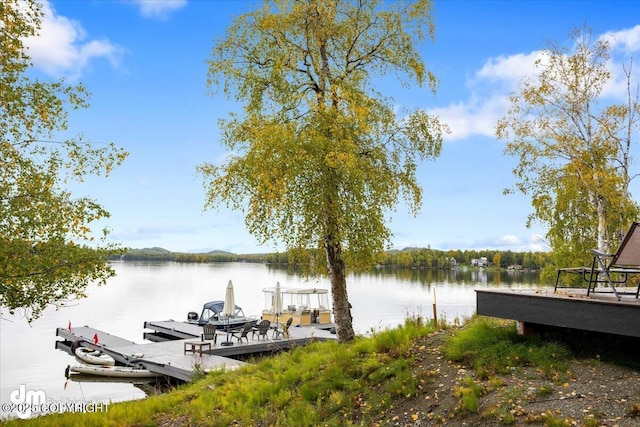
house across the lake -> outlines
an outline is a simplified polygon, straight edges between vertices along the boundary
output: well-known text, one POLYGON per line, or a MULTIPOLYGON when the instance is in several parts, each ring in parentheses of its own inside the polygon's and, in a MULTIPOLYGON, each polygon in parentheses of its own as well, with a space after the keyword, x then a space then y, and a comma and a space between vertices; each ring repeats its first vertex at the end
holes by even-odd
POLYGON ((471 260, 471 264, 472 266, 485 267, 489 265, 489 263, 486 257, 482 257, 479 259, 473 259, 471 260))

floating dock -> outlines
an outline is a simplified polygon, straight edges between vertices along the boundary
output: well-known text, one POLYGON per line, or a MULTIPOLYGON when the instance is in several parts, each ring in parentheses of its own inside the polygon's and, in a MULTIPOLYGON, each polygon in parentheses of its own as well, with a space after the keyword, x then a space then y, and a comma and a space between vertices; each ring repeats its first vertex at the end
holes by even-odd
POLYGON ((555 291, 551 289, 487 290, 476 290, 478 315, 515 320, 519 322, 520 330, 524 333, 527 329, 535 331, 535 325, 543 325, 634 337, 640 337, 640 331, 635 322, 640 316, 640 300, 630 295, 618 300, 613 293, 601 291, 587 295, 587 289, 559 289, 555 291))
POLYGON ((243 366, 245 362, 235 359, 267 352, 276 352, 298 346, 305 345, 314 340, 326 340, 337 339, 329 331, 305 327, 289 327, 289 338, 274 339, 272 331, 268 332, 266 339, 253 338, 251 332, 247 340, 240 341, 225 332, 218 331, 216 340, 209 340, 205 346, 196 345, 195 349, 186 343, 201 343, 202 327, 184 322, 167 321, 145 322, 144 327, 155 332, 144 332, 144 339, 164 337, 153 342, 145 343, 136 343, 88 326, 56 329, 56 336, 64 339, 56 341, 55 348, 65 351, 73 355, 73 347, 78 346, 87 347, 102 351, 113 357, 118 365, 137 366, 173 379, 189 382, 196 371, 231 370, 243 366))
POLYGON ((143 338, 150 341, 157 342, 180 339, 197 339, 201 337, 203 333, 203 327, 196 324, 170 320, 165 321, 144 321, 144 330, 152 330, 143 332, 143 338))

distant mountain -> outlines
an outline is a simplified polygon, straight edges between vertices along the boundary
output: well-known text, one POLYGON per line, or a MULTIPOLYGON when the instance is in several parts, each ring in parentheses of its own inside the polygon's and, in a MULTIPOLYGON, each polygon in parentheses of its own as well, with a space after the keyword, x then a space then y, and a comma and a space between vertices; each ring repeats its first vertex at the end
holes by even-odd
POLYGON ((134 251, 141 251, 163 253, 170 253, 172 252, 168 250, 160 247, 153 247, 153 248, 133 249, 131 250, 134 251))
POLYGON ((226 251, 218 250, 214 250, 206 253, 208 255, 235 255, 234 253, 226 251))
POLYGON ((126 261, 164 261, 187 262, 232 262, 236 261, 245 262, 266 262, 270 254, 244 254, 238 255, 231 252, 219 250, 197 253, 175 252, 159 247, 151 247, 153 248, 131 249, 123 255, 115 258, 126 261))
MULTIPOLYGON (((150 254, 169 255, 186 254, 183 252, 179 252, 171 251, 167 249, 160 247, 154 247, 150 248, 137 248, 131 249, 126 253, 130 255, 135 254, 150 254)), ((218 250, 214 250, 206 252, 186 252, 186 253, 196 255, 235 255, 234 253, 226 251, 218 250)))

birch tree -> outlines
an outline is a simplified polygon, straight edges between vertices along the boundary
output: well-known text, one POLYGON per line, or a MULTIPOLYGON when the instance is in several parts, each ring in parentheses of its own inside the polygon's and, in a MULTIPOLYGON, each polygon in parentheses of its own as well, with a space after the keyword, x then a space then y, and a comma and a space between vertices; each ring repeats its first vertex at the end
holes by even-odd
POLYGON ((239 16, 214 47, 209 65, 209 87, 215 93, 222 92, 242 105, 242 112, 232 114, 221 122, 223 141, 231 154, 223 165, 207 163, 198 167, 205 180, 207 207, 212 208, 224 201, 231 208, 244 211, 247 229, 262 242, 272 241, 281 242, 294 254, 302 250, 324 253, 331 288, 338 340, 345 342, 354 338, 346 282, 347 268, 355 270, 372 266, 388 245, 392 234, 385 223, 401 194, 415 213, 421 205, 421 190, 414 175, 419 161, 437 158, 441 149, 443 125, 420 110, 398 116, 393 100, 377 91, 374 78, 389 73, 397 77, 398 84, 436 89, 437 79, 426 68, 414 43, 433 37, 432 3, 427 0, 414 2, 396 1, 384 4, 376 0, 341 1, 337 0, 264 1, 261 9, 239 16))
POLYGON ((589 28, 579 28, 571 33, 572 46, 568 48, 551 43, 535 64, 539 73, 535 78, 523 80, 519 90, 511 96, 511 107, 506 116, 498 121, 496 135, 507 142, 505 153, 519 160, 514 172, 517 179, 516 189, 531 196, 534 211, 528 221, 539 221, 548 227, 548 240, 559 265, 581 265, 590 259, 590 248, 608 252, 616 249, 621 236, 638 214, 638 206, 629 194, 629 183, 635 177, 630 173, 632 140, 638 129, 639 110, 637 92, 632 82, 631 61, 624 68, 627 84, 627 99, 619 104, 602 105, 603 91, 611 77, 609 69, 610 45, 607 39, 593 40, 589 28))
POLYGON ((23 308, 28 321, 37 318, 48 305, 62 306, 68 301, 83 296, 89 283, 103 283, 114 273, 107 263, 107 257, 118 248, 99 239, 96 243, 91 222, 107 217, 108 213, 96 201, 86 198, 75 198, 64 188, 69 179, 81 180, 88 174, 107 174, 126 157, 126 153, 111 144, 96 145, 83 141, 81 137, 63 141, 53 139, 56 131, 67 130, 68 108, 87 108, 88 93, 82 85, 70 86, 61 81, 46 82, 31 78, 28 73, 31 65, 24 39, 38 34, 42 17, 41 6, 34 0, 3 0, 0 4, 0 304, 11 313, 23 308))

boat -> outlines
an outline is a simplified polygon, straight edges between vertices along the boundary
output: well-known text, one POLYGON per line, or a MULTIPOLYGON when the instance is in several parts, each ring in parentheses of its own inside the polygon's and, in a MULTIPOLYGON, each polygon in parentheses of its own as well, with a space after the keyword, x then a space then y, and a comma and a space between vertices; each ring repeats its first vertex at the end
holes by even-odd
POLYGON ((74 352, 79 359, 84 362, 92 365, 111 366, 115 365, 115 361, 113 357, 99 350, 95 350, 90 348, 84 347, 77 347, 74 352))
POLYGON ((148 370, 136 367, 116 366, 79 365, 75 366, 68 365, 65 371, 65 376, 68 377, 72 374, 80 374, 116 378, 114 377, 123 378, 150 378, 161 377, 162 375, 148 370))
POLYGON ((222 314, 224 306, 224 301, 220 300, 221 301, 212 301, 204 304, 200 315, 198 316, 197 312, 189 312, 187 318, 187 322, 201 326, 207 324, 211 324, 215 325, 217 329, 227 330, 228 329, 237 329, 242 327, 248 322, 257 323, 258 319, 254 316, 246 316, 241 308, 237 305, 235 305, 234 315, 230 316, 226 316, 222 314))
MULTIPOLYGON (((133 377, 114 377, 100 376, 78 373, 77 372, 72 374, 68 374, 65 378, 72 382, 79 383, 118 383, 123 384, 127 383, 135 386, 151 384, 157 381, 158 377, 143 377, 139 378, 133 377)), ((142 387, 141 391, 145 391, 142 387)))
POLYGON ((329 308, 329 293, 327 289, 321 288, 281 288, 279 286, 264 288, 263 290, 265 297, 265 308, 262 312, 262 318, 272 322, 285 323, 292 317, 292 325, 297 326, 311 326, 321 329, 331 329, 335 326, 332 320, 331 312, 329 308), (280 308, 275 308, 276 295, 279 291, 280 295, 280 308))

